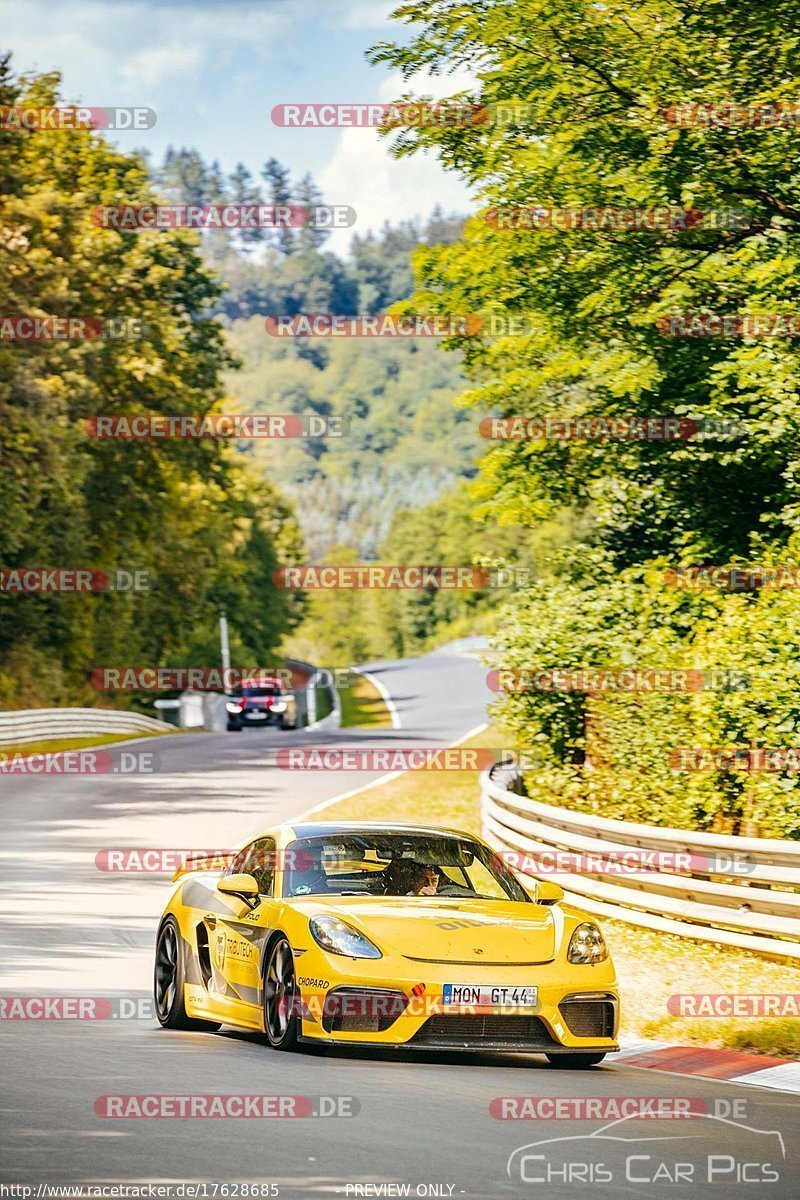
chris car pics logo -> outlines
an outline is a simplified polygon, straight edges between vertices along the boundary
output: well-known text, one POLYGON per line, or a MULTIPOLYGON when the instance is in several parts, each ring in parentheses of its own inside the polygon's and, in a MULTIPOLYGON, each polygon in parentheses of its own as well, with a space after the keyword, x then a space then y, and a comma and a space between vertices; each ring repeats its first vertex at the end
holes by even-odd
POLYGON ((779 1182, 786 1155, 783 1135, 778 1129, 759 1129, 743 1122, 714 1114, 697 1113, 677 1132, 675 1120, 670 1120, 669 1131, 653 1130, 653 1119, 640 1126, 641 1118, 635 1115, 612 1121, 589 1134, 544 1138, 521 1146, 508 1155, 506 1175, 525 1184, 544 1184, 554 1188, 601 1184, 621 1184, 627 1193, 633 1187, 675 1188, 675 1194, 684 1194, 682 1188, 703 1183, 720 1185, 720 1195, 736 1185, 761 1185, 779 1182))

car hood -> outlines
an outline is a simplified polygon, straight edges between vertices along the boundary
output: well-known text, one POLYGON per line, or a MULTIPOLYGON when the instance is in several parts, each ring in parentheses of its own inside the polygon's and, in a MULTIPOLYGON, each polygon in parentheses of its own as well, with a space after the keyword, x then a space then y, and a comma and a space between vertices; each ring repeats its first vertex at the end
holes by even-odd
POLYGON ((413 961, 494 965, 531 964, 553 961, 556 935, 552 913, 548 907, 531 903, 469 899, 343 897, 293 897, 288 903, 309 916, 325 913, 340 918, 375 942, 384 953, 401 955, 413 961))

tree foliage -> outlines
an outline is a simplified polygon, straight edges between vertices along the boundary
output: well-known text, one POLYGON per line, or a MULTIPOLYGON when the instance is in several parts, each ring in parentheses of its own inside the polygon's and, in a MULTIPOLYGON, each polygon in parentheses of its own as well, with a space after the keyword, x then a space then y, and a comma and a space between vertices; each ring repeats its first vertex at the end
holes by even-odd
MULTIPOLYGON (((212 439, 102 440, 89 437, 83 423, 94 414, 207 414, 223 403, 222 374, 234 364, 221 325, 210 315, 220 290, 202 260, 197 235, 184 231, 121 232, 97 227, 88 217, 95 205, 151 202, 154 196, 143 161, 112 149, 102 138, 86 130, 0 132, 0 311, 8 315, 124 318, 143 322, 141 338, 0 342, 0 559, 3 567, 129 568, 148 572, 154 585, 147 593, 0 595, 0 704, 16 706, 40 702, 98 702, 87 681, 94 665, 218 664, 217 615, 225 607, 241 652, 254 664, 271 659, 284 633, 299 621, 302 602, 272 587, 271 574, 276 565, 302 557, 298 531, 286 503, 267 482, 245 473, 224 445, 212 439)), ((59 102, 56 75, 16 80, 5 60, 0 77, 0 105, 48 106, 59 102)))
POLYGON ((796 555, 798 522, 798 350, 792 337, 665 337, 658 319, 676 313, 766 314, 798 311, 799 284, 796 132, 785 124, 676 124, 667 113, 674 105, 775 104, 795 101, 798 5, 787 0, 756 6, 737 0, 638 0, 597 4, 582 0, 442 0, 402 4, 394 16, 413 27, 410 38, 376 46, 372 57, 409 77, 422 70, 472 72, 475 87, 454 97, 490 117, 460 126, 432 125, 393 136, 397 156, 432 147, 477 189, 481 206, 456 244, 418 249, 416 308, 527 319, 525 334, 463 338, 460 343, 474 385, 464 401, 506 416, 664 416, 733 418, 744 423, 745 436, 727 441, 706 435, 684 442, 519 441, 498 445, 482 463, 482 505, 499 520, 535 527, 566 505, 590 521, 586 547, 554 562, 544 586, 519 594, 508 609, 501 647, 509 664, 568 668, 671 657, 675 666, 696 662, 723 667, 747 660, 756 681, 748 693, 601 701, 606 754, 602 788, 585 763, 586 697, 527 695, 509 699, 500 708, 522 743, 541 745, 545 765, 532 782, 597 807, 657 820, 709 823, 753 820, 786 836, 797 836, 796 774, 741 780, 713 773, 686 779, 666 767, 671 736, 764 746, 791 744, 800 732, 791 665, 794 648, 793 593, 680 600, 651 574, 651 563, 725 563, 796 555), (528 208, 652 210, 656 205, 698 210, 705 218, 682 229, 498 229, 491 211, 528 208), (498 121, 497 105, 519 105, 498 121))

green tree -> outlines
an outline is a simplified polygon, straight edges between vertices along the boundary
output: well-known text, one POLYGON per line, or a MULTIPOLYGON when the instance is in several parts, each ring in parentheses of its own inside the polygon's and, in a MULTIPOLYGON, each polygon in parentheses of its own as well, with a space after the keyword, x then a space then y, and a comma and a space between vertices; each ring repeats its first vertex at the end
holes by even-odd
MULTIPOLYGON (((291 201, 291 179, 289 170, 285 167, 275 158, 271 157, 264 163, 261 173, 262 178, 269 184, 268 195, 269 203, 274 207, 289 205, 291 201)), ((285 254, 292 254, 296 248, 296 239, 294 231, 289 228, 282 228, 276 235, 275 244, 280 251, 285 254)))
MULTIPOLYGON (((230 187, 230 201, 235 205, 263 205, 263 196, 258 185, 254 183, 252 175, 245 165, 239 162, 229 177, 230 187)), ((244 248, 264 242, 265 230, 261 228, 242 229, 237 236, 244 248)))
POLYGON ((662 336, 656 320, 668 312, 791 312, 798 306, 797 142, 786 128, 675 127, 663 115, 674 104, 792 100, 798 41, 795 3, 779 0, 769 5, 655 0, 597 5, 584 0, 479 0, 475 3, 402 4, 395 15, 421 30, 403 45, 380 45, 372 56, 410 75, 421 69, 470 68, 478 80, 469 100, 494 114, 497 105, 521 104, 516 119, 409 131, 397 137, 393 152, 402 155, 435 144, 447 166, 462 173, 477 189, 485 210, 470 221, 459 244, 418 250, 418 308, 528 316, 535 330, 526 336, 464 338, 463 346, 477 383, 471 399, 507 414, 552 413, 582 415, 669 414, 741 418, 749 436, 727 445, 705 437, 681 449, 657 444, 518 443, 495 450, 487 467, 497 505, 530 517, 532 504, 592 503, 604 539, 620 565, 638 561, 642 550, 712 556, 748 552, 752 531, 760 527, 783 540, 798 526, 796 352, 792 339, 683 339, 662 336), (531 206, 677 207, 705 212, 740 209, 747 228, 721 228, 713 223, 673 231, 499 230, 486 220, 487 210, 531 206))

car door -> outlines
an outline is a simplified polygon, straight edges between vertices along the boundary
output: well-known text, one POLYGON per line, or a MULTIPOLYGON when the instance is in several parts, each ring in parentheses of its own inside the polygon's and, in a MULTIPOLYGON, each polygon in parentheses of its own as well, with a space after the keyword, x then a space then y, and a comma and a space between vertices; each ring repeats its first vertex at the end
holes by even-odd
POLYGON ((220 1015, 255 1028, 260 1027, 261 1017, 262 964, 264 948, 272 927, 271 920, 274 909, 274 891, 276 844, 272 837, 263 837, 256 840, 237 853, 224 874, 248 873, 254 876, 260 888, 256 904, 251 905, 235 896, 218 896, 222 902, 213 913, 206 914, 204 922, 208 932, 208 947, 211 969, 210 992, 214 993, 214 1009, 220 1015))

